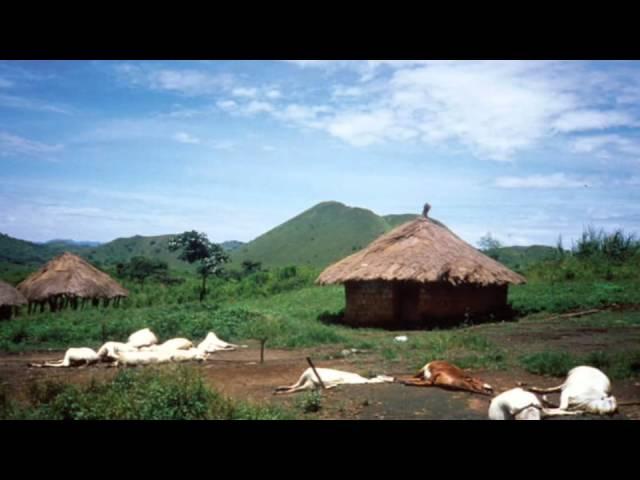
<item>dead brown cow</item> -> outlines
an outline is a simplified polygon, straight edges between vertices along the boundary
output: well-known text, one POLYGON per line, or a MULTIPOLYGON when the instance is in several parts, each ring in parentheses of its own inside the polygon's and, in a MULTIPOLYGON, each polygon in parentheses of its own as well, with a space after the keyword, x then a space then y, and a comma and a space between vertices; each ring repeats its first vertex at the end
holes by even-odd
POLYGON ((461 369, 445 361, 432 361, 426 365, 411 379, 400 382, 410 386, 423 386, 428 387, 432 386, 455 390, 460 390, 492 396, 493 394, 493 388, 489 385, 467 374, 461 369))

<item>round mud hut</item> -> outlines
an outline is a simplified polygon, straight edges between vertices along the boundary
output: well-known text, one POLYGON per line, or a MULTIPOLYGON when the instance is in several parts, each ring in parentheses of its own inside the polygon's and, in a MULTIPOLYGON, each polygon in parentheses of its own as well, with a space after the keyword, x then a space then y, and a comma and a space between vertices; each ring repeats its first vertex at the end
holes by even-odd
POLYGON ((31 275, 17 286, 18 290, 26 297, 29 303, 29 313, 34 305, 39 305, 42 312, 47 303, 51 311, 57 311, 63 308, 70 307, 77 309, 79 305, 83 307, 88 300, 95 306, 99 306, 101 300, 105 307, 113 300, 113 304, 117 306, 121 298, 128 296, 128 291, 108 275, 74 254, 66 252, 52 260, 39 270, 31 275))
POLYGON ((23 294, 11 285, 0 280, 0 320, 10 319, 15 311, 16 315, 19 307, 28 303, 23 294))
POLYGON ((346 306, 342 322, 352 326, 377 327, 392 329, 424 329, 479 321, 490 318, 503 318, 510 313, 507 298, 508 285, 526 283, 525 278, 485 255, 458 237, 441 223, 427 217, 429 207, 427 203, 422 216, 400 226, 375 240, 367 247, 326 268, 317 279, 318 285, 345 284, 346 306))

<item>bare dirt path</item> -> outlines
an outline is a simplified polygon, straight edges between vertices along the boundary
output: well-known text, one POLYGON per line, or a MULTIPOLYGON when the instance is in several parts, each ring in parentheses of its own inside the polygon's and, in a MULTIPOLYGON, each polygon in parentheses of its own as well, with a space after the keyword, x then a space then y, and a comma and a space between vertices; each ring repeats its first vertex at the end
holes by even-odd
MULTIPOLYGON (((327 367, 367 374, 371 372, 400 376, 415 373, 404 371, 381 371, 381 360, 370 354, 354 355, 344 358, 327 359, 330 353, 335 353, 335 348, 322 348, 287 350, 267 350, 264 364, 259 364, 259 350, 254 344, 247 349, 216 353, 207 362, 195 365, 202 373, 208 384, 224 394, 236 399, 257 402, 266 402, 296 408, 302 394, 275 396, 273 392, 275 386, 293 384, 308 366, 304 358, 311 355, 318 367, 327 367)), ((378 384, 342 386, 322 393, 320 412, 304 414, 305 419, 385 419, 408 420, 464 419, 486 419, 490 398, 464 392, 455 392, 432 388, 409 387, 399 384, 378 384)), ((104 380, 112 378, 118 370, 102 365, 80 368, 61 368, 57 369, 29 368, 28 363, 62 359, 64 352, 27 352, 20 354, 0 353, 0 382, 9 389, 13 398, 24 399, 30 383, 47 380, 76 384, 87 383, 93 379, 104 380)), ((532 375, 521 370, 499 371, 478 371, 471 372, 492 385, 499 392, 515 387, 519 381, 546 387, 560 384, 561 379, 532 375)), ((640 383, 636 380, 614 381, 614 392, 619 402, 640 400, 640 383)), ((640 419, 640 406, 621 408, 621 412, 611 417, 569 417, 589 419, 640 419)))

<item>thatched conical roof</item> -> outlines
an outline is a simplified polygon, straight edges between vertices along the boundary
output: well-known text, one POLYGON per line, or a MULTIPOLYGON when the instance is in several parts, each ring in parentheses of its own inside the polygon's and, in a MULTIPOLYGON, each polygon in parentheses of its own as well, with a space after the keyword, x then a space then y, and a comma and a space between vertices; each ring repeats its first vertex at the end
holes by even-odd
POLYGON ((43 301, 52 296, 65 295, 72 297, 109 299, 119 297, 128 296, 128 291, 105 273, 99 270, 78 256, 66 252, 52 260, 39 270, 31 275, 22 282, 17 287, 29 301, 43 301))
POLYGON ((0 307, 5 306, 19 306, 28 303, 26 299, 23 294, 10 284, 0 281, 0 307))
POLYGON ((366 248, 349 256, 325 269, 317 279, 317 283, 325 285, 355 281, 383 280, 390 281, 414 281, 423 283, 438 282, 447 282, 453 284, 471 283, 484 286, 490 285, 520 284, 526 282, 525 278, 517 274, 498 262, 483 254, 465 242, 443 225, 428 218, 420 217, 400 226, 375 240, 366 248))

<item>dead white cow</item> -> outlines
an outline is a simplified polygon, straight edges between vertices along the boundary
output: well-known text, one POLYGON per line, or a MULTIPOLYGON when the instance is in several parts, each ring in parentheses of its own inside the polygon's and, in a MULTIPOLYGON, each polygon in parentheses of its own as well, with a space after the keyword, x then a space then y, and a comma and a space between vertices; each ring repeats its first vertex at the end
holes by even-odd
MULTIPOLYGON (((326 388, 333 388, 342 384, 362 384, 385 383, 391 383, 395 381, 393 377, 381 375, 368 379, 357 374, 348 372, 325 368, 316 368, 316 370, 326 388)), ((277 387, 275 393, 279 394, 294 393, 300 391, 319 388, 321 386, 312 368, 307 368, 295 384, 288 386, 277 387)))
POLYGON ((139 351, 151 351, 164 350, 168 351, 183 350, 188 350, 193 347, 193 343, 189 340, 185 338, 174 338, 169 340, 168 340, 161 344, 157 345, 153 345, 146 347, 141 347, 139 351))
POLYGON ((536 395, 521 388, 515 388, 502 393, 492 399, 489 409, 488 415, 490 420, 541 420, 543 407, 536 395))
POLYGON ((137 351, 137 348, 127 343, 117 342, 113 342, 109 341, 102 345, 98 351, 97 354, 100 360, 107 361, 112 361, 116 360, 119 352, 126 352, 137 351))
POLYGON ((135 366, 170 363, 172 360, 172 355, 176 352, 160 350, 161 351, 141 351, 119 352, 117 355, 117 359, 112 365, 113 367, 124 366, 135 366))
POLYGON ((611 383, 609 379, 603 372, 596 368, 588 366, 578 366, 569 371, 567 378, 561 385, 550 388, 541 388, 531 387, 526 389, 532 392, 543 393, 561 392, 559 408, 546 409, 547 414, 561 415, 565 412, 578 412, 598 414, 611 414, 617 411, 617 401, 611 394, 611 383))
POLYGON ((28 365, 34 367, 47 367, 58 368, 63 367, 84 366, 98 362, 99 360, 98 354, 90 348, 82 347, 80 348, 69 348, 65 353, 63 360, 56 362, 45 362, 41 364, 33 363, 28 365))
POLYGON ((229 343, 222 340, 218 338, 214 332, 209 332, 204 340, 199 344, 197 348, 202 351, 206 353, 213 353, 217 351, 229 351, 234 350, 239 347, 246 348, 246 344, 241 346, 229 343))
POLYGON ((158 344, 158 340, 156 336, 149 328, 145 328, 134 333, 129 336, 127 343, 137 349, 144 347, 147 347, 158 344))
POLYGON ((192 361, 196 361, 201 362, 207 360, 209 354, 203 351, 198 348, 191 348, 189 349, 183 349, 173 350, 171 353, 170 358, 172 362, 176 362, 178 363, 192 361))

